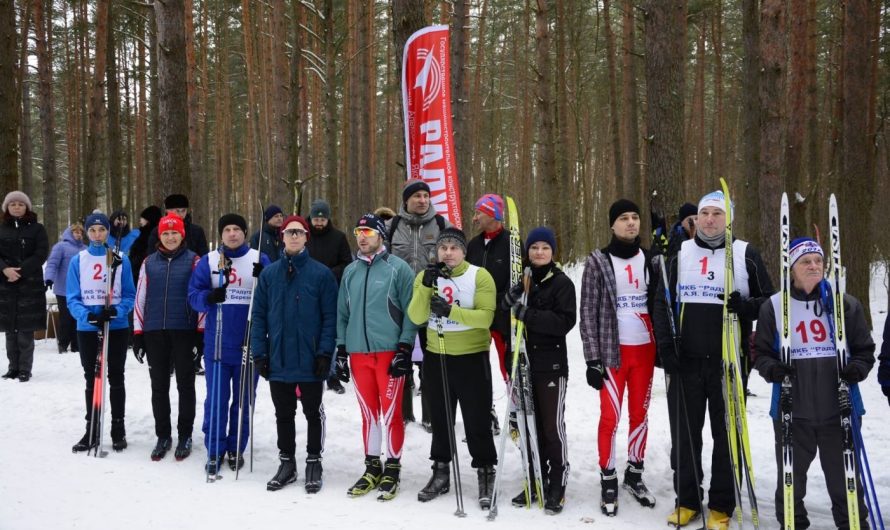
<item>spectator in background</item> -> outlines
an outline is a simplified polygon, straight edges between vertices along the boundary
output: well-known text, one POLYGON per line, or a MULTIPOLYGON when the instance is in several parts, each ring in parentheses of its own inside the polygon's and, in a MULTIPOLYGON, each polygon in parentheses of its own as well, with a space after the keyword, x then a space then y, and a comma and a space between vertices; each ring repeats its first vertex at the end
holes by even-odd
POLYGON ((55 329, 59 354, 67 352, 70 344, 71 352, 78 352, 76 329, 76 323, 67 307, 66 288, 67 272, 71 259, 86 247, 83 241, 84 237, 84 231, 82 223, 76 222, 70 226, 63 232, 61 240, 53 246, 44 271, 44 277, 47 290, 52 290, 57 300, 59 311, 58 324, 55 329))
POLYGON ((267 256, 272 263, 279 259, 282 246, 282 242, 279 236, 280 228, 284 220, 284 215, 280 207, 271 203, 264 211, 264 226, 255 232, 250 239, 250 247, 259 250, 267 256), (262 233, 262 248, 260 248, 260 237, 262 233))

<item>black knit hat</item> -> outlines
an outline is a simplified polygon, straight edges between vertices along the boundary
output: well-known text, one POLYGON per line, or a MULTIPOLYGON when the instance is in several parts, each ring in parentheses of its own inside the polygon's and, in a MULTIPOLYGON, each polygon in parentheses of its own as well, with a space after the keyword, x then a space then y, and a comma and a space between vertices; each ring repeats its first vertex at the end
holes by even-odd
POLYGON ((235 225, 242 229, 242 230, 246 235, 247 229, 247 222, 241 215, 234 213, 228 213, 219 218, 218 224, 218 231, 221 236, 225 227, 231 225, 235 225))
POLYGON ((688 217, 691 216, 697 215, 698 209, 696 205, 687 202, 682 205, 679 209, 678 216, 678 220, 682 221, 688 217))
POLYGON ((185 208, 189 208, 189 203, 188 199, 185 195, 179 194, 171 194, 165 198, 164 203, 165 209, 185 208))
POLYGON ((357 222, 355 228, 369 228, 377 231, 380 237, 386 237, 387 233, 384 221, 379 217, 372 213, 365 213, 357 222))
POLYGON ((153 205, 146 208, 140 213, 140 217, 148 221, 150 226, 156 226, 159 222, 163 215, 159 207, 153 205))
POLYGON ((634 202, 627 199, 619 199, 612 204, 609 210, 609 224, 610 228, 614 224, 615 220, 623 214, 629 212, 640 214, 640 209, 634 202))
POLYGON ((403 203, 407 203, 407 200, 415 193, 419 191, 424 190, 428 193, 430 193, 430 188, 428 184, 422 180, 418 179, 411 179, 406 181, 402 193, 403 203))
POLYGON ((444 242, 455 242, 463 248, 464 253, 466 253, 467 247, 467 242, 466 237, 463 231, 454 227, 449 227, 440 231, 436 241, 436 247, 437 247, 444 242))

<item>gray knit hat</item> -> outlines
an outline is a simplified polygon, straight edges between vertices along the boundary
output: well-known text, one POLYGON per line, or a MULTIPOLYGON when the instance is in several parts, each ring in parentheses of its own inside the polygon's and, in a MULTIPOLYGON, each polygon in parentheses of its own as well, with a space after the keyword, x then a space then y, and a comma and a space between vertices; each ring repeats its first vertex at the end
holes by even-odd
POLYGON ((2 204, 2 211, 7 212, 8 205, 12 202, 17 201, 24 203, 27 207, 28 211, 32 211, 32 204, 30 199, 24 192, 16 190, 8 193, 5 197, 2 204))

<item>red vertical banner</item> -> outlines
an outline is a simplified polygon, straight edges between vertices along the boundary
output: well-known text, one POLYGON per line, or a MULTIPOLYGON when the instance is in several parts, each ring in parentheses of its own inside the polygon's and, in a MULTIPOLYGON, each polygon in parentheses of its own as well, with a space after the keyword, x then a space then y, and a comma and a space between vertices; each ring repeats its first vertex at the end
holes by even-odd
POLYGON ((450 57, 449 28, 445 24, 423 28, 411 35, 404 48, 401 83, 402 87, 408 178, 422 179, 429 185, 431 192, 431 201, 437 212, 459 228, 462 224, 459 185, 455 157, 451 116, 450 91, 450 57))

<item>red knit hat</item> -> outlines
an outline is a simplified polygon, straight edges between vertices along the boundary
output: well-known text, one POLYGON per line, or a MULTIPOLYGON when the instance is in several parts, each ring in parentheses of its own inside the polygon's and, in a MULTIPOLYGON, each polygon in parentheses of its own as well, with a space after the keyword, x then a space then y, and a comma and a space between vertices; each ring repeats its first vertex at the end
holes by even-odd
POLYGON ((293 222, 297 222, 301 224, 303 228, 306 232, 307 242, 311 232, 309 228, 309 225, 306 220, 302 217, 298 215, 291 215, 286 218, 282 224, 279 229, 279 237, 283 237, 283 233, 287 226, 293 222))
POLYGON ((185 229, 183 219, 173 213, 160 219, 158 226, 158 236, 160 237, 164 231, 174 230, 180 233, 181 237, 185 238, 185 229))

